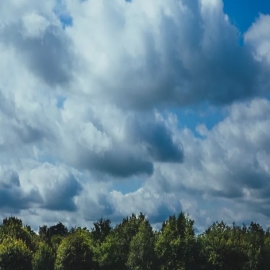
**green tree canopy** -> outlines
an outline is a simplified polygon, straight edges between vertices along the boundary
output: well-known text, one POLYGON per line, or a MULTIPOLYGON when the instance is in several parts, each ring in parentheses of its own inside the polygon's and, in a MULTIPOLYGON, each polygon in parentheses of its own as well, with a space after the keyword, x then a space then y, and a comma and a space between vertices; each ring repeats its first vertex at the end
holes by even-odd
POLYGON ((28 248, 26 244, 21 239, 9 238, 8 237, 4 239, 0 245, 0 270, 28 270, 32 269, 31 263, 32 257, 32 253, 28 248))
POLYGON ((129 253, 130 244, 134 236, 138 233, 139 229, 141 223, 145 221, 145 217, 141 212, 138 216, 134 214, 129 217, 123 219, 121 223, 117 225, 105 239, 106 240, 102 243, 97 251, 97 259, 102 269, 111 269, 120 270, 127 269, 127 264, 129 253))
POLYGON ((0 243, 1 243, 7 238, 19 239, 23 241, 29 249, 34 250, 34 246, 32 242, 32 237, 34 236, 30 234, 34 232, 29 232, 29 227, 24 227, 22 222, 23 221, 15 217, 9 217, 11 218, 6 218, 4 219, 2 224, 0 227, 0 243))
POLYGON ((33 267, 32 269, 35 270, 54 270, 54 265, 55 257, 53 251, 46 243, 42 242, 40 242, 39 246, 35 254, 34 254, 32 263, 33 267))
POLYGON ((63 240, 58 248, 55 266, 55 270, 79 270, 77 269, 84 270, 95 269, 96 265, 93 259, 93 247, 89 232, 80 229, 75 232, 69 235, 65 238, 63 240))
POLYGON ((91 234, 92 234, 92 237, 95 243, 102 243, 109 234, 111 232, 112 228, 110 224, 111 224, 111 221, 108 219, 104 219, 100 218, 97 222, 94 222, 91 234))
POLYGON ((156 261, 154 248, 155 246, 155 236, 153 232, 152 228, 150 224, 146 219, 145 221, 141 222, 139 226, 138 232, 136 234, 132 239, 130 243, 129 250, 127 265, 129 269, 136 270, 141 270, 141 269, 145 270, 156 269, 156 261))
POLYGON ((185 216, 182 212, 177 216, 170 216, 168 220, 163 223, 161 231, 158 236, 155 248, 157 256, 159 260, 159 264, 162 270, 179 269, 196 269, 195 257, 196 255, 196 243, 193 225, 194 221, 185 216))

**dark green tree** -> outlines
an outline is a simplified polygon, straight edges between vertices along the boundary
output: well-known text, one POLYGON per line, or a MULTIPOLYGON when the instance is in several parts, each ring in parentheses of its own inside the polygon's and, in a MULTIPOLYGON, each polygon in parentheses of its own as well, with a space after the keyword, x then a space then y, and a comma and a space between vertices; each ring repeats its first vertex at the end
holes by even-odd
POLYGON ((68 235, 68 231, 67 227, 60 222, 59 223, 50 227, 48 227, 45 225, 41 227, 39 227, 39 236, 42 241, 46 243, 52 248, 55 254, 62 240, 68 235))
POLYGON ((40 242, 39 246, 36 252, 33 257, 32 266, 34 267, 31 269, 36 270, 54 270, 54 265, 55 257, 52 249, 46 243, 42 242, 40 242))
POLYGON ((196 269, 197 267, 196 263, 197 249, 197 245, 195 237, 193 225, 194 221, 185 216, 182 212, 177 216, 170 216, 168 220, 163 223, 161 231, 157 239, 155 247, 156 252, 159 262, 160 267, 162 270, 177 269, 196 269))
POLYGON ((257 223, 255 223, 251 222, 247 232, 247 240, 249 244, 248 253, 249 260, 248 265, 248 269, 258 269, 262 270, 264 262, 263 261, 263 254, 265 237, 265 233, 262 227, 257 223))
POLYGON ((0 227, 0 243, 4 241, 7 238, 19 239, 23 241, 30 250, 34 250, 35 246, 32 242, 33 235, 30 235, 35 232, 30 232, 28 227, 24 227, 22 222, 23 221, 15 217, 4 218, 2 225, 0 227))
POLYGON ((93 245, 90 237, 90 233, 84 230, 79 229, 76 232, 69 235, 65 238, 63 240, 58 248, 55 266, 55 270, 76 270, 78 269, 83 270, 96 269, 96 264, 94 261, 93 245))
POLYGON ((134 237, 132 239, 130 243, 127 264, 128 268, 134 270, 145 270, 156 269, 157 265, 156 264, 156 260, 154 248, 155 246, 155 236, 154 234, 151 226, 147 220, 146 220, 141 223, 140 223, 138 231, 134 237))
POLYGON ((202 244, 201 249, 201 253, 205 256, 206 262, 204 269, 237 270, 247 269, 248 257, 248 244, 247 239, 246 228, 244 225, 242 228, 235 226, 235 224, 231 227, 227 225, 223 222, 216 222, 207 229, 205 233, 199 236, 199 241, 200 240, 202 244))
POLYGON ((102 219, 102 218, 93 224, 94 226, 91 233, 92 235, 92 237, 95 243, 102 243, 109 234, 110 233, 112 229, 111 225, 111 221, 108 219, 102 219))
POLYGON ((129 253, 130 244, 134 236, 138 233, 139 229, 141 223, 145 221, 145 217, 142 213, 137 216, 134 214, 131 215, 131 217, 124 218, 122 222, 115 227, 111 232, 105 239, 103 243, 99 246, 96 252, 96 257, 101 269, 105 270, 110 269, 121 270, 128 269, 127 264, 129 253))
POLYGON ((45 225, 41 227, 39 227, 39 235, 42 240, 46 242, 49 242, 52 237, 56 235, 59 236, 63 237, 67 236, 68 232, 68 231, 67 227, 60 222, 59 223, 50 227, 48 227, 45 225))
POLYGON ((32 262, 32 253, 28 248, 24 241, 20 239, 18 239, 6 237, 2 242, 0 245, 0 270, 28 270, 32 269, 31 260, 32 262))

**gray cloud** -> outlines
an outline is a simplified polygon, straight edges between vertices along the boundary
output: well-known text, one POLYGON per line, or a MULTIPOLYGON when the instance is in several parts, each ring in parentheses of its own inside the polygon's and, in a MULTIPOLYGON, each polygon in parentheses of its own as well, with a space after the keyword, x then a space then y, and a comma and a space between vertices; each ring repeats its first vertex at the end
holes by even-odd
POLYGON ((140 144, 144 145, 148 153, 153 159, 154 161, 165 162, 183 162, 184 157, 183 148, 181 145, 177 145, 177 143, 173 141, 173 135, 171 131, 165 125, 162 121, 158 121, 154 119, 149 120, 143 116, 141 116, 134 120, 131 126, 130 131, 130 137, 133 137, 133 140, 140 144), (139 121, 139 118, 144 119, 139 121))
MULTIPOLYGON (((117 177, 128 177, 132 175, 151 175, 153 172, 153 162, 183 162, 184 157, 183 146, 173 138, 174 134, 170 127, 166 125, 165 120, 161 119, 161 115, 157 116, 145 114, 142 115, 131 113, 124 115, 122 110, 117 110, 118 119, 121 123, 121 132, 119 132, 119 127, 114 122, 106 123, 102 121, 97 121, 91 114, 97 114, 96 117, 100 117, 97 111, 90 110, 90 116, 83 120, 81 126, 73 127, 73 129, 83 130, 72 144, 72 146, 63 144, 62 148, 67 148, 68 150, 64 152, 64 159, 77 168, 104 173, 117 177), (66 155, 71 151, 73 155, 66 155), (118 130, 114 135, 114 129, 118 130)), ((102 117, 110 119, 110 115, 105 114, 102 117)), ((68 135, 69 131, 63 133, 68 135)), ((81 115, 76 117, 86 117, 81 115)), ((67 140, 68 145, 71 141, 67 140)))
POLYGON ((0 208, 4 211, 10 211, 14 212, 14 211, 18 213, 21 209, 26 209, 30 207, 34 204, 40 203, 41 201, 40 194, 39 196, 38 190, 32 189, 28 192, 24 190, 21 186, 18 174, 12 170, 5 170, 1 168, 0 179, 0 208))
POLYGON ((74 176, 61 168, 54 167, 48 164, 45 164, 32 171, 30 175, 32 183, 31 185, 25 183, 25 178, 22 185, 18 173, 12 170, 2 170, 0 178, 0 207, 4 209, 15 209, 19 212, 24 209, 33 208, 42 208, 55 211, 75 211, 77 208, 74 201, 74 197, 78 195, 82 190, 82 186, 74 176))
POLYGON ((62 218, 70 224, 78 220, 91 220, 103 215, 116 220, 133 212, 145 212, 153 222, 158 222, 181 209, 188 212, 204 225, 215 219, 228 219, 247 220, 250 214, 267 221, 269 181, 270 125, 268 116, 270 112, 269 100, 254 98, 269 93, 269 83, 268 16, 261 16, 246 34, 244 44, 239 46, 239 33, 223 12, 221 1, 192 0, 160 2, 137 0, 127 3, 123 1, 66 1, 65 14, 71 14, 73 25, 64 29, 54 13, 56 2, 51 0, 46 2, 28 1, 19 5, 14 2, 0 3, 1 69, 0 80, 0 160, 6 171, 0 181, 0 207, 6 211, 15 210, 31 220, 54 220, 62 218), (209 130, 203 124, 197 127, 197 134, 187 128, 179 128, 189 119, 177 119, 172 107, 182 107, 206 101, 224 108, 228 104, 226 117, 209 130), (128 183, 134 192, 123 194, 114 185, 116 179, 128 183), (138 189, 134 179, 138 177, 143 184, 138 189))
POLYGON ((88 1, 77 5, 85 7, 84 19, 80 19, 80 24, 76 24, 77 13, 71 11, 75 23, 68 33, 85 57, 90 70, 90 76, 93 86, 87 91, 99 97, 112 100, 125 109, 136 108, 150 108, 171 104, 182 106, 207 100, 215 104, 227 104, 236 100, 249 98, 267 93, 269 67, 254 59, 252 49, 248 46, 240 46, 239 41, 239 33, 236 28, 232 26, 222 10, 223 6, 221 1, 212 2, 200 1, 192 1, 191 5, 186 2, 172 1, 168 3, 152 3, 144 4, 141 0, 126 4, 115 3, 99 6, 92 1, 88 1), (85 14, 86 10, 99 9, 100 19, 97 23, 94 13, 85 14), (78 35, 87 29, 91 34, 91 38, 86 36, 78 35), (108 40, 114 32, 114 39, 121 42, 113 43, 108 40), (88 52, 83 50, 86 43, 90 45, 88 52), (136 24, 138 15, 143 23, 136 24), (103 28, 104 35, 100 35, 99 28, 103 28), (99 50, 96 45, 100 45, 99 50))
POLYGON ((124 156, 121 152, 115 153, 109 153, 107 157, 104 161, 100 159, 94 162, 94 167, 100 170, 101 171, 107 171, 111 174, 115 176, 126 177, 131 175, 142 174, 148 174, 148 175, 152 174, 153 170, 153 164, 150 162, 143 160, 141 160, 135 157, 124 154, 124 156))
POLYGON ((75 176, 70 175, 65 181, 62 185, 55 185, 52 189, 48 190, 46 190, 45 195, 45 203, 43 207, 50 210, 60 210, 73 211, 77 210, 77 208, 73 200, 74 196, 78 195, 82 188, 78 182, 74 177, 75 176))
POLYGON ((42 204, 40 204, 40 207, 43 208, 56 211, 76 211, 77 209, 76 205, 74 201, 74 197, 78 196, 82 190, 82 186, 71 172, 61 166, 57 167, 47 163, 44 164, 32 170, 30 175, 32 184, 36 186, 40 193, 43 200, 42 204))
MULTIPOLYGON (((32 72, 51 86, 55 86, 59 84, 66 84, 72 80, 72 71, 74 60, 74 58, 71 51, 72 41, 68 39, 63 30, 58 26, 48 24, 44 26, 44 29, 40 30, 41 32, 30 34, 23 28, 23 23, 9 25, 3 28, 0 34, 2 38, 2 43, 13 46, 13 47, 18 53, 18 55, 26 65, 28 65, 30 71, 32 72)), ((34 20, 31 24, 37 23, 34 20)))
POLYGON ((25 149, 24 145, 30 144, 32 145, 42 143, 45 139, 52 141, 56 138, 54 135, 48 128, 48 123, 43 123, 42 119, 36 119, 40 117, 30 115, 29 118, 26 112, 15 103, 15 101, 8 97, 6 93, 0 89, 0 103, 1 107, 0 112, 0 127, 2 135, 2 140, 0 143, 2 149, 8 152, 14 148, 20 146, 25 149))
POLYGON ((149 181, 145 185, 145 189, 153 188, 160 195, 164 193, 171 194, 179 194, 180 198, 187 197, 189 201, 194 195, 196 200, 200 201, 200 208, 213 211, 211 215, 215 215, 215 211, 218 209, 217 204, 222 208, 228 207, 226 211, 230 212, 230 222, 238 218, 244 220, 243 215, 256 215, 250 213, 251 209, 261 215, 260 220, 266 220, 261 216, 265 215, 265 211, 269 206, 269 190, 270 184, 269 153, 266 147, 270 142, 265 136, 269 131, 270 124, 269 115, 270 102, 266 99, 256 99, 251 102, 235 104, 228 108, 228 116, 216 125, 211 130, 199 128, 198 129, 203 138, 195 138, 190 131, 184 130, 178 131, 178 135, 185 146, 185 162, 179 166, 175 166, 164 164, 160 164, 155 170, 154 174, 149 181), (234 205, 231 209, 228 205, 234 205), (242 211, 241 215, 236 211, 242 211), (205 205, 208 201, 210 205, 205 205), (263 203, 264 207, 259 205, 263 203))
POLYGON ((122 216, 118 217, 115 216, 115 210, 112 204, 108 201, 108 197, 107 194, 103 194, 101 193, 97 195, 97 199, 95 200, 92 198, 88 197, 86 201, 86 205, 84 208, 83 213, 86 220, 91 221, 97 220, 101 218, 102 217, 110 217, 112 222, 121 220, 122 216))
POLYGON ((89 151, 82 153, 77 153, 80 155, 76 161, 78 163, 77 166, 82 168, 92 170, 96 170, 105 173, 107 173, 113 176, 122 177, 127 177, 131 175, 144 174, 150 175, 153 171, 153 164, 149 161, 143 159, 143 157, 138 157, 128 151, 121 150, 121 145, 117 146, 113 150, 98 154, 89 151))
POLYGON ((268 26, 270 21, 270 14, 266 15, 260 14, 255 23, 253 23, 245 35, 244 38, 247 44, 249 44, 253 49, 255 53, 257 58, 262 62, 266 61, 269 65, 270 61, 270 55, 268 47, 268 44, 270 39, 270 35, 268 30, 268 26))
POLYGON ((8 170, 6 171, 2 171, 1 174, 1 179, 0 186, 1 188, 5 188, 20 187, 20 183, 18 174, 14 171, 12 170, 8 170))

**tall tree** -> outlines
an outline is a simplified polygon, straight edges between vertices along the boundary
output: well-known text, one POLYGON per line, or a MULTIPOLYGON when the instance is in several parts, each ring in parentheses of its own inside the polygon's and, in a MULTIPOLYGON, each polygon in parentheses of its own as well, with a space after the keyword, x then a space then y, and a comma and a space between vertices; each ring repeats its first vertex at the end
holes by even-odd
POLYGON ((231 227, 227 225, 223 222, 214 222, 199 238, 202 244, 201 247, 201 251, 204 255, 207 262, 204 269, 231 270, 250 269, 247 268, 248 264, 248 245, 246 235, 247 237, 245 225, 241 228, 234 225, 231 227))
POLYGON ((9 239, 8 237, 4 239, 0 245, 0 270, 28 270, 32 269, 31 260, 32 262, 32 254, 25 243, 25 242, 20 239, 10 238, 9 239))
POLYGON ((111 232, 112 228, 110 224, 111 224, 111 221, 108 219, 104 219, 102 218, 93 224, 95 226, 92 228, 92 232, 91 232, 93 240, 98 243, 102 243, 109 234, 111 232))
POLYGON ((76 270, 78 269, 83 270, 96 269, 96 264, 93 258, 93 247, 90 236, 89 232, 81 229, 78 229, 76 232, 71 234, 64 238, 59 247, 57 251, 57 254, 55 266, 55 270, 76 270))
POLYGON ((60 222, 50 227, 48 227, 45 225, 41 227, 39 227, 39 235, 41 240, 46 243, 51 247, 52 247, 53 251, 56 252, 62 240, 68 235, 68 231, 67 227, 60 222))
POLYGON ((249 244, 248 254, 249 258, 249 269, 262 269, 262 265, 264 264, 263 259, 263 253, 264 247, 265 233, 262 227, 257 223, 251 222, 250 227, 249 225, 247 236, 249 244))
POLYGON ((177 216, 170 216, 168 220, 163 223, 162 227, 161 232, 158 237, 155 248, 157 256, 159 260, 159 264, 162 270, 177 269, 196 269, 196 262, 194 256, 196 253, 194 249, 196 248, 196 243, 193 225, 194 221, 185 216, 182 212, 177 216))
POLYGON ((46 243, 42 242, 41 242, 35 254, 34 254, 32 263, 33 267, 32 269, 35 270, 54 270, 54 265, 55 257, 53 251, 46 243))
POLYGON ((156 269, 156 261, 154 248, 155 244, 155 237, 151 226, 147 220, 144 220, 139 226, 138 232, 136 234, 132 239, 130 243, 127 264, 128 268, 132 270, 141 270, 141 269, 145 270, 156 269))
POLYGON ((30 250, 34 250, 34 246, 32 242, 32 236, 30 231, 29 233, 29 228, 23 226, 22 220, 19 219, 15 217, 4 218, 2 225, 0 227, 0 243, 4 241, 7 238, 11 238, 19 240, 19 239, 23 241, 30 250))
POLYGON ((134 213, 129 217, 123 219, 121 223, 117 225, 105 239, 105 241, 101 244, 97 250, 97 259, 99 262, 101 269, 105 270, 110 269, 120 270, 127 269, 127 264, 129 253, 130 244, 134 236, 138 233, 139 229, 141 223, 145 221, 145 217, 141 212, 137 217, 134 213))

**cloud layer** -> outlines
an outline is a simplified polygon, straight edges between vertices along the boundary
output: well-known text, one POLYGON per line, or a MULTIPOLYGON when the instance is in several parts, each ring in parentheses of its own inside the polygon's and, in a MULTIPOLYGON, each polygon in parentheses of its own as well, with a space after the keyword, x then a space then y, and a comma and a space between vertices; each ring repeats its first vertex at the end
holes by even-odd
POLYGON ((269 80, 270 48, 269 15, 260 15, 244 36, 243 45, 237 28, 231 24, 230 19, 223 11, 223 2, 218 0, 147 1, 139 0, 128 2, 123 0, 103 1, 50 1, 43 3, 32 1, 0 3, 0 49, 1 53, 0 72, 0 207, 4 216, 14 213, 26 217, 32 225, 48 222, 63 221, 70 225, 81 225, 105 215, 116 221, 132 212, 145 212, 153 223, 157 223, 175 211, 186 210, 202 226, 216 219, 243 221, 255 218, 269 225, 269 192, 270 168, 268 164, 270 149, 269 129, 270 125, 269 80), (178 114, 176 109, 187 111, 201 104, 208 104, 207 114, 213 107, 225 116, 210 129, 197 110, 198 120, 196 131, 188 127, 188 120, 178 114), (118 186, 128 185, 130 190, 126 192, 118 186))

